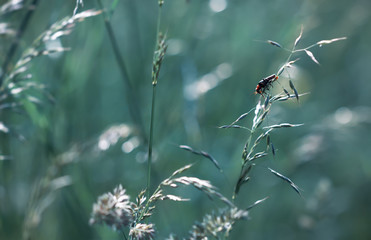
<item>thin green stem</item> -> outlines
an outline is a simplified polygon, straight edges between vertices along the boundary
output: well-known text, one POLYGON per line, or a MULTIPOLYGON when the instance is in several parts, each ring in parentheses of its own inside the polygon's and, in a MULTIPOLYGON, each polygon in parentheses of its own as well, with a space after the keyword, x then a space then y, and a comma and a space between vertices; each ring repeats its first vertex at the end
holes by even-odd
MULTIPOLYGON (((149 208, 149 204, 151 203, 150 199, 151 199, 150 195, 147 199, 146 205, 145 206, 141 212, 138 219, 136 220, 141 221, 144 216, 144 215, 147 211, 149 208)), ((160 185, 158 185, 156 189, 152 195, 152 196, 157 194, 158 192, 161 188, 163 184, 162 182, 160 185)))
MULTIPOLYGON (((147 189, 146 187, 147 194, 147 198, 149 201, 150 194, 151 174, 152 157, 153 143, 153 128, 155 112, 155 106, 157 79, 152 79, 152 84, 153 88, 152 97, 151 116, 150 125, 150 131, 148 149, 148 156, 147 177, 147 189)), ((155 60, 156 53, 159 43, 158 41, 160 32, 161 16, 161 5, 159 5, 159 11, 157 19, 156 40, 156 42, 154 50, 154 57, 153 57, 155 60)))
MULTIPOLYGON (((145 132, 142 117, 139 110, 140 108, 138 105, 139 101, 135 90, 132 85, 128 72, 125 61, 120 53, 119 45, 107 13, 103 10, 103 16, 106 29, 112 46, 116 61, 119 66, 119 69, 126 88, 125 87, 126 92, 126 96, 129 108, 130 116, 131 114, 132 119, 139 128, 140 130, 140 134, 143 139, 145 144, 148 142, 145 132)), ((101 9, 105 9, 104 8, 101 0, 97 0, 98 4, 101 9)))
POLYGON ((317 44, 319 43, 314 43, 316 44, 313 44, 305 48, 299 49, 296 50, 294 45, 293 49, 291 51, 287 49, 284 49, 290 51, 290 54, 287 59, 286 62, 287 63, 289 62, 293 54, 297 53, 298 52, 302 52, 312 48, 319 45, 317 44))
POLYGON ((150 194, 150 190, 151 172, 152 159, 153 143, 153 127, 155 111, 155 107, 156 91, 156 85, 153 85, 152 100, 151 112, 150 129, 149 141, 148 150, 148 154, 147 179, 147 199, 149 199, 150 194))

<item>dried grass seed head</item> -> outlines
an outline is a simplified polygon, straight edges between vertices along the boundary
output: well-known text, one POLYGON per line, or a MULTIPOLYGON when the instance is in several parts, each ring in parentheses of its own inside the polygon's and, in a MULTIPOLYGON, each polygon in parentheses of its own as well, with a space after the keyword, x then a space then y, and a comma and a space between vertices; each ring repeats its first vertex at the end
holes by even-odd
POLYGON ((139 223, 130 229, 129 236, 133 237, 132 238, 132 239, 141 240, 153 240, 155 235, 154 224, 145 224, 139 223))
POLYGON ((241 220, 246 220, 248 217, 248 211, 235 208, 229 208, 222 210, 217 214, 214 213, 206 215, 201 223, 197 223, 192 226, 192 230, 190 231, 188 239, 193 240, 193 239, 197 240, 202 239, 208 239, 212 237, 219 239, 223 239, 229 236, 229 234, 233 227, 236 221, 241 220))
POLYGON ((126 190, 120 185, 116 187, 112 193, 106 193, 100 196, 97 202, 93 206, 93 210, 92 215, 90 220, 90 224, 94 224, 96 223, 101 224, 105 224, 111 227, 116 230, 120 230, 127 226, 131 224, 133 220, 133 215, 132 204, 129 200, 129 196, 126 194, 126 190))

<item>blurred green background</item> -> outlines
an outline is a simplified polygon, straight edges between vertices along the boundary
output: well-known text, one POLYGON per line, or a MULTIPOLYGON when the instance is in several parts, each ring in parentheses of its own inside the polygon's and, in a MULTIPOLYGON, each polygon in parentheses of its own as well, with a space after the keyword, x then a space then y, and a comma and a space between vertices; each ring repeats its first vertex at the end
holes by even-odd
MULTIPOLYGON (((287 59, 289 53, 263 42, 269 38, 290 49, 303 24, 304 32, 299 47, 305 47, 322 40, 346 36, 347 40, 311 49, 321 65, 314 64, 304 53, 296 56, 300 58, 292 72, 293 81, 299 92, 310 92, 299 101, 289 101, 274 105, 265 125, 285 122, 306 124, 299 128, 277 130, 271 136, 277 152, 275 157, 269 156, 259 162, 252 172, 250 181, 242 189, 236 200, 237 205, 243 208, 264 197, 270 198, 250 212, 250 220, 236 224, 230 239, 371 239, 369 227, 371 220, 371 164, 370 160, 371 86, 369 68, 371 64, 371 2, 367 0, 346 1, 324 0, 303 1, 287 0, 266 1, 250 0, 165 0, 162 11, 161 29, 168 37, 168 51, 162 67, 158 84, 154 128, 154 146, 153 185, 157 184, 178 168, 189 163, 198 162, 188 174, 209 180, 225 195, 231 197, 241 166, 241 154, 249 132, 239 129, 217 129, 220 125, 228 124, 255 106, 259 98, 254 92, 257 81, 276 72, 287 59), (208 161, 178 148, 178 144, 185 144, 207 152, 217 159, 224 170, 223 176, 208 161), (271 167, 291 178, 302 190, 302 199, 288 185, 268 171, 266 167, 271 167)), ((57 43, 72 49, 62 54, 41 57, 33 60, 28 71, 33 75, 33 81, 44 84, 54 101, 36 94, 42 101, 32 115, 1 110, 0 121, 24 136, 22 141, 13 135, 0 133, 1 155, 12 157, 0 162, 0 239, 21 239, 25 218, 36 205, 40 214, 32 222, 32 239, 122 239, 121 235, 104 226, 90 226, 89 221, 92 205, 100 195, 121 183, 133 200, 146 184, 146 145, 139 135, 140 127, 130 115, 128 106, 132 103, 143 119, 144 133, 148 136, 152 93, 151 74, 158 10, 157 0, 120 0, 115 8, 111 21, 134 89, 135 103, 128 100, 124 83, 114 56, 102 16, 92 17, 77 25, 71 34, 57 43), (51 189, 39 195, 31 195, 34 188, 49 176, 57 180, 51 189), (60 166, 59 161, 68 161, 60 166)), ((171 232, 184 237, 195 221, 223 205, 209 200, 205 194, 184 187, 173 192, 193 200, 185 203, 165 202, 159 204, 151 220, 156 226, 158 239, 165 239, 171 232)), ((76 1, 45 1, 41 0, 21 41, 15 60, 20 56, 22 50, 54 22, 72 14, 76 1)), ((25 9, 0 20, 9 22, 16 29, 25 9)), ((1 38, 1 63, 13 38, 1 38)), ((84 10, 98 7, 97 1, 84 1, 84 10)), ((278 80, 282 86, 288 87, 288 79, 283 77, 278 80)), ((104 5, 109 9, 113 1, 104 0, 104 5)), ((252 118, 247 118, 243 123, 250 127, 252 118)))

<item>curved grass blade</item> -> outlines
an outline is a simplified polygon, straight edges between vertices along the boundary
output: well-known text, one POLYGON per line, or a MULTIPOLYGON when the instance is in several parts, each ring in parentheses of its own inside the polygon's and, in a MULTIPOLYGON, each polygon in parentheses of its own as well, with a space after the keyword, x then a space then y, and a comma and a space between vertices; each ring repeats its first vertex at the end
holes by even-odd
POLYGON ((285 176, 270 168, 268 168, 274 175, 289 183, 294 190, 301 196, 302 196, 297 185, 295 184, 294 183, 292 180, 285 176))
POLYGON ((311 51, 304 49, 304 50, 306 53, 312 60, 313 61, 317 64, 320 65, 320 64, 317 59, 316 59, 311 51))
POLYGON ((239 179, 237 181, 232 198, 233 199, 235 199, 236 196, 239 192, 241 186, 248 181, 249 181, 250 177, 249 178, 248 174, 251 170, 254 165, 255 164, 251 164, 246 168, 244 169, 240 175, 239 179))
POLYGON ((263 128, 266 129, 281 128, 296 127, 302 126, 305 124, 296 124, 284 123, 280 123, 282 124, 271 125, 263 128))
POLYGON ((249 130, 251 133, 251 129, 249 129, 249 128, 238 125, 224 125, 219 127, 217 127, 221 129, 232 128, 236 128, 249 130))
POLYGON ((274 41, 270 40, 267 40, 267 44, 268 43, 272 45, 277 47, 282 48, 282 46, 278 43, 274 41))
POLYGON ((342 40, 346 40, 348 38, 346 37, 339 37, 341 38, 337 38, 329 40, 322 40, 318 42, 317 41, 317 45, 319 45, 321 47, 326 44, 328 44, 338 41, 342 40))
POLYGON ((299 99, 299 96, 297 91, 292 81, 290 79, 289 82, 290 87, 294 92, 295 96, 298 102, 299 99))
POLYGON ((191 146, 183 145, 179 145, 179 148, 189 151, 194 154, 202 156, 209 159, 216 167, 221 173, 222 171, 222 170, 219 164, 211 155, 204 151, 197 151, 190 147, 191 146))
POLYGON ((268 199, 269 197, 268 196, 264 198, 256 201, 251 205, 250 206, 246 208, 246 210, 250 210, 252 208, 268 199))
POLYGON ((285 89, 283 89, 285 93, 288 97, 289 99, 290 97, 290 96, 289 92, 285 89))
POLYGON ((270 137, 269 133, 267 136, 267 150, 269 148, 271 140, 270 137))
POLYGON ((235 126, 235 124, 243 119, 253 110, 255 109, 253 107, 251 110, 241 115, 234 121, 230 124, 228 125, 224 125, 218 128, 232 128, 230 127, 235 126))
POLYGON ((274 157, 276 152, 276 151, 274 146, 272 142, 271 145, 271 150, 274 157))
POLYGON ((270 95, 268 94, 265 100, 264 107, 265 110, 267 108, 269 103, 270 103, 270 95))
POLYGON ((256 153, 250 160, 249 158, 250 161, 258 159, 264 157, 268 155, 268 153, 264 152, 260 152, 256 153))
POLYGON ((303 30, 303 26, 302 24, 300 34, 299 35, 295 41, 294 44, 294 49, 296 47, 300 40, 302 36, 303 30))
POLYGON ((187 170, 193 166, 193 164, 189 164, 185 166, 179 169, 178 169, 174 172, 173 172, 171 176, 167 179, 165 180, 168 180, 174 177, 175 176, 180 174, 187 170))

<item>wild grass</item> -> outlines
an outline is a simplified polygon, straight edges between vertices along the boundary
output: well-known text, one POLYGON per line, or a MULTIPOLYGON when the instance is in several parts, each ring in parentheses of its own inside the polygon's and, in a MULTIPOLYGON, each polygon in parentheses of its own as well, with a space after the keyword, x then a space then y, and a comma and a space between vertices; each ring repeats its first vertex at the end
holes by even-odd
MULTIPOLYGON (((13 59, 19 49, 22 38, 29 25, 31 18, 37 7, 38 1, 34 0, 28 4, 23 1, 12 0, 1 6, 0 15, 17 14, 17 11, 25 7, 27 10, 21 19, 18 30, 7 29, 4 33, 12 36, 12 41, 3 61, 0 78, 0 115, 5 116, 16 113, 23 112, 33 121, 37 123, 39 117, 37 107, 48 102, 53 102, 53 98, 44 84, 33 80, 32 75, 29 71, 29 67, 33 60, 41 56, 51 55, 62 52, 69 51, 71 48, 55 47, 47 44, 70 34, 78 24, 87 18, 99 15, 101 11, 89 10, 83 11, 57 21, 39 35, 28 47, 21 49, 22 52, 19 58, 14 61, 13 59)), ((33 185, 24 217, 22 235, 23 239, 32 239, 33 232, 39 226, 44 212, 51 204, 55 200, 56 191, 71 184, 71 177, 63 174, 61 169, 75 160, 63 157, 57 156, 50 156, 51 165, 47 169, 45 173, 40 175, 33 185)), ((25 142, 25 137, 20 133, 14 130, 1 120, 2 131, 25 142)), ((11 159, 12 156, 4 155, 2 159, 11 159)), ((6 149, 0 149, 1 152, 6 152, 6 149)))
MULTIPOLYGON (((152 67, 152 99, 148 154, 147 185, 145 189, 140 192, 136 198, 136 202, 130 202, 129 197, 121 185, 114 189, 113 193, 107 193, 99 197, 93 208, 92 216, 90 223, 98 223, 107 225, 121 232, 125 239, 155 239, 156 233, 155 224, 149 222, 158 201, 168 200, 182 202, 191 200, 172 194, 166 194, 166 188, 177 188, 181 185, 192 186, 204 193, 212 200, 217 199, 224 203, 226 207, 205 216, 201 223, 196 223, 189 232, 188 236, 181 239, 227 239, 236 221, 248 219, 249 210, 269 198, 258 199, 254 204, 240 208, 235 205, 233 201, 241 190, 242 186, 249 181, 251 171, 261 158, 276 154, 274 146, 270 139, 270 134, 274 131, 286 128, 302 127, 303 123, 282 123, 271 125, 264 125, 272 107, 277 103, 292 100, 299 102, 299 98, 308 93, 299 93, 291 79, 289 70, 299 59, 292 60, 293 56, 304 51, 316 64, 320 64, 309 49, 345 39, 339 38, 328 40, 323 40, 304 48, 296 49, 303 35, 303 26, 299 35, 296 39, 291 50, 283 47, 278 42, 267 40, 269 44, 289 52, 287 59, 277 71, 272 82, 261 84, 262 91, 257 91, 260 95, 257 105, 228 125, 221 126, 222 129, 237 128, 248 130, 248 137, 242 153, 242 160, 241 171, 230 200, 222 194, 208 181, 196 177, 184 176, 178 177, 193 166, 187 165, 175 171, 172 175, 161 182, 152 193, 151 178, 152 152, 154 133, 154 122, 156 95, 156 88, 159 82, 160 71, 167 47, 166 38, 160 31, 161 23, 161 11, 164 1, 158 1, 159 9, 156 36, 156 41, 152 67), (287 73, 290 90, 283 88, 281 84, 282 92, 272 96, 269 91, 274 83, 285 72, 287 73), (254 113, 251 128, 237 124, 252 113, 254 113), (257 151, 261 145, 265 145, 263 151, 257 151)), ((208 153, 204 151, 198 151, 187 145, 179 145, 180 148, 209 159, 222 174, 223 172, 218 162, 208 153)), ((289 184, 292 189, 301 196, 301 190, 291 179, 271 168, 267 168, 272 174, 289 184)), ((168 239, 179 239, 172 232, 168 239)))
MULTIPOLYGON (((227 196, 208 180, 193 176, 189 173, 194 164, 189 164, 173 171, 171 175, 166 177, 156 186, 152 180, 153 148, 156 143, 155 128, 156 99, 159 97, 156 92, 161 85, 161 71, 167 51, 167 35, 161 31, 161 20, 163 4, 167 4, 162 0, 158 0, 158 13, 156 35, 154 46, 151 79, 148 79, 148 86, 152 86, 151 108, 148 134, 141 114, 138 90, 134 85, 120 50, 120 45, 110 19, 110 13, 104 6, 101 0, 97 0, 100 10, 91 10, 79 11, 83 6, 83 0, 77 0, 72 15, 56 22, 43 32, 27 47, 23 48, 20 57, 14 61, 15 53, 21 48, 20 42, 39 1, 33 0, 28 6, 17 30, 11 29, 7 23, 0 23, 0 33, 11 36, 12 41, 3 61, 0 78, 0 113, 5 115, 5 110, 24 111, 36 122, 38 117, 36 105, 53 100, 45 85, 32 80, 32 76, 28 71, 29 66, 36 57, 74 50, 73 48, 57 47, 48 47, 47 43, 58 39, 71 33, 77 24, 88 18, 102 14, 104 23, 118 68, 125 86, 125 94, 131 118, 139 130, 140 143, 148 145, 147 158, 147 183, 133 200, 121 184, 98 197, 91 214, 90 224, 100 224, 105 225, 120 233, 123 239, 141 240, 157 238, 156 222, 150 222, 159 202, 165 201, 184 202, 193 200, 172 191, 182 187, 192 187, 204 194, 211 201, 219 201, 223 206, 206 215, 192 226, 187 236, 177 237, 175 233, 169 233, 168 239, 228 239, 236 222, 249 219, 251 209, 268 199, 268 196, 257 200, 252 204, 238 206, 235 201, 241 191, 245 191, 244 186, 251 179, 251 173, 260 160, 277 154, 271 135, 273 131, 282 131, 286 128, 301 127, 303 123, 285 122, 269 125, 266 120, 276 104, 289 101, 299 102, 301 97, 309 93, 303 93, 294 86, 295 79, 291 78, 290 70, 300 59, 295 56, 304 53, 315 63, 320 64, 310 49, 346 39, 340 38, 322 40, 305 48, 298 48, 303 32, 302 28, 291 49, 284 47, 276 41, 268 40, 268 43, 288 53, 288 57, 271 77, 257 83, 261 91, 256 90, 258 101, 256 105, 241 115, 232 123, 219 127, 218 131, 234 128, 244 130, 247 134, 242 152, 241 168, 234 187, 232 196, 227 196), (281 89, 278 94, 271 94, 272 89, 281 89), (250 119, 250 124, 240 124, 244 119, 250 119), (289 90, 283 87, 283 81, 288 82, 289 90), (46 98, 37 99, 41 95, 46 98)), ((133 132, 129 126, 124 124, 107 129, 92 145, 77 145, 62 155, 50 155, 50 165, 44 174, 40 174, 33 187, 26 212, 24 214, 23 239, 33 239, 34 233, 40 224, 45 209, 49 207, 56 197, 56 191, 72 184, 71 177, 62 171, 65 166, 78 160, 84 152, 104 151, 117 142, 120 138, 127 139, 133 132)), ((210 161, 220 174, 225 174, 221 165, 210 153, 183 144, 178 147, 210 161)), ((0 15, 7 14, 25 7, 23 1, 12 0, 1 6, 0 15)), ((301 189, 287 176, 267 166, 268 171, 289 185, 301 197, 301 189)), ((8 134, 12 132, 8 124, 0 119, 0 131, 8 134)), ((0 155, 3 160, 12 156, 0 155)), ((119 2, 115 0, 113 6, 119 2)), ((179 212, 183 211, 179 206, 179 212)))

